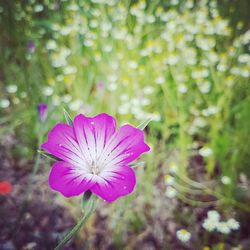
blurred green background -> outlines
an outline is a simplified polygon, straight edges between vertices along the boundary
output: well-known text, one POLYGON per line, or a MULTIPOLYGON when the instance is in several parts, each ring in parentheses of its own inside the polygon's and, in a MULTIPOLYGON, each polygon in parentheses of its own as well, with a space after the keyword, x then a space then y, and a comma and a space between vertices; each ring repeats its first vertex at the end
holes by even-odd
MULTIPOLYGON (((73 116, 79 113, 91 116, 105 112, 117 117, 120 124, 127 122, 136 125, 149 118, 153 119, 145 130, 147 140, 152 148, 151 153, 143 157, 136 166, 138 185, 134 194, 111 205, 100 208, 98 214, 89 224, 79 239, 85 238, 93 232, 93 236, 88 239, 88 247, 78 249, 156 249, 232 249, 249 249, 249 212, 250 142, 249 138, 250 118, 250 29, 250 1, 194 1, 190 0, 154 1, 118 1, 114 0, 60 1, 10 1, 0 0, 0 54, 0 132, 2 152, 8 152, 0 156, 9 163, 9 167, 2 168, 1 180, 11 178, 12 185, 23 186, 12 194, 20 204, 23 198, 20 193, 26 182, 20 181, 20 175, 30 177, 35 158, 41 158, 36 153, 40 143, 44 141, 50 128, 58 121, 63 121, 63 107, 73 116), (201 227, 208 209, 217 209, 225 220, 234 217, 240 221, 241 229, 230 233, 210 232, 201 227), (48 104, 48 118, 41 124, 38 118, 37 106, 40 102, 48 104), (179 228, 186 228, 192 235, 191 241, 183 242, 175 235, 179 228), (105 237, 105 233, 96 226, 98 220, 105 224, 110 236, 105 237), (98 232, 101 236, 101 247, 96 243, 98 232), (11 177, 6 173, 12 168, 11 177)), ((80 212, 77 199, 69 201, 54 195, 53 201, 44 199, 44 205, 61 206, 75 219, 80 212)), ((33 179, 40 177, 45 187, 50 163, 42 157, 37 175, 32 175, 33 179)), ((30 239, 17 241, 14 245, 21 246, 30 239)), ((33 181, 33 193, 38 187, 37 181, 33 181)), ((80 243, 76 242, 72 249, 77 249, 80 243)), ((53 245, 59 239, 56 235, 53 245)), ((3 243, 9 237, 3 236, 3 243)))

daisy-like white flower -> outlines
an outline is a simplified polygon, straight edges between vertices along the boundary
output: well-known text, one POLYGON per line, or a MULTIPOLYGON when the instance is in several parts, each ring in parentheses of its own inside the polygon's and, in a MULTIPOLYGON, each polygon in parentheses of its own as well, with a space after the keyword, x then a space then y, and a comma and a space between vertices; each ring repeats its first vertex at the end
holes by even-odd
POLYGON ((215 220, 208 218, 206 219, 205 219, 202 225, 203 228, 210 232, 214 231, 217 227, 217 224, 220 222, 217 220, 215 220))
POLYGON ((115 119, 107 114, 100 114, 92 118, 80 114, 74 118, 72 126, 67 124, 59 123, 51 130, 48 136, 48 140, 41 147, 45 150, 59 159, 59 160, 53 164, 49 179, 49 184, 52 189, 58 191, 66 197, 79 195, 89 190, 90 191, 108 202, 112 202, 122 196, 127 195, 133 191, 136 181, 134 170, 128 166, 133 161, 143 153, 150 150, 149 146, 144 142, 144 136, 143 131, 130 125, 125 125, 117 129, 115 119))
POLYGON ((173 174, 177 173, 178 169, 178 167, 176 163, 175 162, 171 162, 169 166, 169 171, 172 175, 173 174))
POLYGON ((18 88, 17 85, 12 84, 12 85, 7 86, 6 91, 7 89, 7 92, 12 94, 17 92, 18 88))
POLYGON ((229 234, 231 231, 230 227, 229 227, 227 222, 219 222, 217 225, 217 231, 218 231, 223 234, 229 234))
POLYGON ((231 183, 231 179, 227 176, 222 176, 221 181, 224 185, 229 185, 231 183))
POLYGON ((45 88, 44 86, 43 93, 45 96, 51 96, 53 93, 54 92, 52 87, 48 86, 46 86, 45 88))
POLYGON ((238 230, 240 227, 240 223, 233 218, 230 218, 227 222, 228 227, 232 230, 238 230))
POLYGON ((213 153, 212 149, 208 147, 204 147, 199 150, 199 154, 204 157, 208 157, 212 155, 213 153))
POLYGON ((232 249, 230 250, 243 250, 243 249, 242 245, 237 245, 239 246, 232 247, 232 249))
POLYGON ((10 101, 7 99, 3 99, 1 100, 0 101, 0 108, 8 108, 10 105, 10 101))
POLYGON ((166 176, 165 174, 164 180, 165 178, 165 182, 167 185, 171 185, 174 184, 174 177, 170 176, 172 175, 167 174, 166 176))
POLYGON ((209 212, 208 210, 207 217, 204 221, 202 225, 203 228, 208 231, 211 232, 217 229, 218 224, 220 219, 220 214, 215 210, 210 210, 209 212))
POLYGON ((185 229, 180 229, 182 230, 178 230, 176 233, 176 235, 177 239, 178 239, 183 242, 188 242, 191 238, 191 233, 189 232, 185 229))
POLYGON ((174 198, 177 194, 177 190, 171 186, 168 186, 166 190, 165 195, 169 198, 174 198))
POLYGON ((211 210, 209 211, 208 211, 207 215, 209 219, 216 221, 219 221, 220 219, 220 214, 215 210, 211 210))
POLYGON ((162 76, 160 76, 155 79, 156 84, 163 84, 165 82, 165 78, 162 76))

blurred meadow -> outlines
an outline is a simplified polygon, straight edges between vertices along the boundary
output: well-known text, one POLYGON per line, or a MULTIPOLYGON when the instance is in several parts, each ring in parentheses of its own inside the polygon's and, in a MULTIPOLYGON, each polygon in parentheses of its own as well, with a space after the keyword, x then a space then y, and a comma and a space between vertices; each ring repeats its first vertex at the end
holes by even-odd
POLYGON ((117 118, 119 124, 129 123, 137 126, 147 119, 152 119, 145 130, 145 137, 152 150, 134 163, 138 184, 132 194, 110 204, 100 201, 97 210, 84 227, 65 249, 168 249, 173 250, 192 249, 196 250, 250 249, 250 136, 250 11, 250 1, 180 0, 131 1, 105 0, 26 0, 12 1, 0 0, 0 182, 10 182, 10 191, 0 191, 0 250, 53 249, 61 238, 76 222, 81 214, 80 197, 68 199, 50 190, 47 183, 51 162, 39 153, 41 143, 45 141, 49 130, 58 122, 65 122, 63 108, 73 117, 80 113, 90 117, 105 112, 117 118), (39 119, 37 107, 41 103, 49 105, 44 119, 39 119))

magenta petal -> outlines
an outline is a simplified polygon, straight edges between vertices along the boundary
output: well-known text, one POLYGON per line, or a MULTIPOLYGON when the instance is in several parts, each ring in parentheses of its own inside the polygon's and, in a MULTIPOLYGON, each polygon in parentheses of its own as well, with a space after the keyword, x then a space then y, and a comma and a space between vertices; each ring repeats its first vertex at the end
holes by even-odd
POLYGON ((104 155, 101 160, 107 155, 110 157, 106 157, 105 164, 106 165, 113 165, 120 164, 125 165, 133 161, 138 158, 141 154, 150 150, 149 146, 144 142, 144 135, 143 131, 130 125, 123 125, 117 132, 110 141, 107 146, 106 146, 104 155))
POLYGON ((84 155, 88 160, 89 163, 96 160, 102 152, 107 142, 115 132, 116 128, 116 123, 114 118, 108 115, 103 113, 96 116, 92 118, 86 117, 81 114, 75 117, 74 122, 74 129, 77 140, 82 151, 84 155))
POLYGON ((79 169, 77 169, 71 165, 65 162, 57 162, 53 164, 50 174, 49 179, 49 184, 51 188, 61 193, 66 197, 69 197, 78 195, 88 190, 95 184, 87 174, 81 173, 80 173, 79 169))
POLYGON ((68 162, 74 165, 78 166, 82 166, 84 162, 84 158, 83 157, 80 149, 75 137, 73 128, 69 125, 65 124, 57 124, 49 133, 47 142, 46 142, 40 146, 51 154, 66 162, 68 162))
POLYGON ((91 189, 92 192, 99 196, 103 199, 108 202, 112 202, 119 198, 120 197, 127 195, 133 191, 136 183, 136 179, 134 171, 131 167, 124 166, 117 169, 116 172, 109 173, 110 177, 106 179, 101 182, 96 183, 91 189))

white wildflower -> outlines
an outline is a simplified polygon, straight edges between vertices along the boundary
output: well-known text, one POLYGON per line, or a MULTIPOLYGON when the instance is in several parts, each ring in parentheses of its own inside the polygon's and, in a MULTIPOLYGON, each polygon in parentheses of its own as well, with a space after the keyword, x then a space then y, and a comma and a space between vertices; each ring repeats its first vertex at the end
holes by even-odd
POLYGON ((148 106, 151 102, 149 99, 145 98, 144 97, 141 101, 141 105, 144 106, 148 106))
POLYGON ((221 181, 224 185, 227 185, 231 183, 231 179, 227 176, 222 176, 221 181))
POLYGON ((165 82, 165 78, 162 76, 160 76, 155 79, 155 83, 160 85, 164 83, 165 82))
POLYGON ((169 185, 173 185, 174 183, 174 177, 168 174, 164 176, 166 177, 164 178, 165 180, 165 184, 169 185))
POLYGON ((82 104, 82 101, 78 99, 74 101, 69 104, 69 108, 71 111, 75 111, 79 110, 82 104))
POLYGON ((53 93, 53 88, 49 86, 47 86, 43 88, 43 94, 46 96, 51 96, 53 93))
POLYGON ((111 52, 113 48, 112 45, 107 44, 103 46, 102 50, 107 53, 111 52))
POLYGON ((42 6, 44 5, 38 4, 34 6, 34 12, 38 12, 36 13, 43 11, 44 7, 42 6))
POLYGON ((1 100, 0 101, 0 108, 8 108, 10 104, 10 101, 7 99, 3 99, 1 100))
POLYGON ((64 69, 64 73, 65 75, 72 74, 76 73, 77 72, 77 68, 73 66, 66 66, 64 69))
POLYGON ((117 88, 117 84, 115 82, 111 82, 113 83, 108 84, 107 89, 110 91, 115 91, 117 88))
POLYGON ((68 103, 72 100, 72 96, 68 94, 67 94, 63 96, 62 96, 61 100, 63 101, 61 102, 68 103))
POLYGON ((175 174, 178 170, 178 167, 176 163, 175 162, 171 162, 169 166, 169 171, 171 174, 175 174))
POLYGON ((157 122, 161 121, 161 115, 157 112, 153 112, 155 113, 150 114, 149 118, 153 119, 152 120, 152 121, 156 121, 157 122))
POLYGON ((127 94, 123 94, 120 96, 120 100, 123 101, 128 101, 129 100, 129 96, 127 94))
POLYGON ((52 102, 54 106, 59 106, 61 102, 60 99, 61 98, 57 95, 54 95, 52 98, 52 102))
POLYGON ((129 113, 130 108, 130 104, 129 103, 125 103, 121 105, 118 107, 118 113, 122 115, 125 115, 129 113))
POLYGON ((91 20, 89 24, 90 27, 93 28, 97 28, 98 26, 98 21, 96 20, 91 20))
POLYGON ((217 227, 217 225, 219 222, 218 220, 210 219, 212 218, 209 218, 205 219, 202 225, 203 228, 210 232, 214 231, 217 227))
POLYGON ((145 88, 144 86, 143 92, 144 94, 149 95, 153 93, 154 92, 154 88, 151 86, 146 86, 145 88))
POLYGON ((55 50, 57 48, 57 44, 56 44, 55 40, 49 40, 46 44, 45 46, 47 50, 55 50))
POLYGON ((206 120, 204 118, 200 117, 196 117, 193 122, 193 126, 198 128, 202 128, 206 126, 207 124, 206 120))
POLYGON ((176 233, 176 235, 177 239, 178 239, 183 242, 188 242, 191 238, 191 233, 189 232, 185 229, 180 229, 182 230, 178 230, 176 233))
POLYGON ((56 79, 57 82, 62 82, 64 80, 64 76, 60 74, 58 75, 57 75, 55 79, 56 79))
POLYGON ((186 93, 188 90, 187 86, 183 84, 182 84, 178 86, 178 91, 182 94, 186 93))
POLYGON ((6 90, 7 90, 8 93, 16 93, 18 88, 17 85, 12 84, 12 85, 7 86, 6 90))
POLYGON ((209 219, 214 220, 215 220, 219 221, 220 219, 220 214, 215 210, 212 210, 208 211, 207 215, 209 219))
POLYGON ((177 193, 177 190, 171 186, 168 186, 166 189, 165 195, 169 198, 173 198, 176 197, 177 193))
POLYGON ((232 230, 238 230, 240 227, 240 223, 233 218, 230 218, 227 222, 228 227, 232 230))
POLYGON ((204 147, 199 150, 199 154, 204 157, 208 157, 212 155, 213 153, 212 149, 208 147, 204 147))
POLYGON ((217 231, 223 234, 229 234, 231 231, 230 227, 229 227, 227 222, 219 222, 217 225, 217 231))

